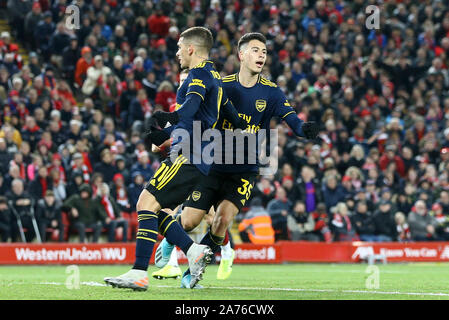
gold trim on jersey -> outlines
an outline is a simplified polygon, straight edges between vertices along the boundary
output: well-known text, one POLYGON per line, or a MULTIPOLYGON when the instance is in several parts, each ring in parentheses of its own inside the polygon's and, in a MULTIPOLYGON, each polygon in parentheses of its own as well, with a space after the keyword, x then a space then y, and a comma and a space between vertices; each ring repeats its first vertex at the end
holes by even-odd
POLYGON ((291 111, 287 113, 283 116, 281 117, 284 118, 290 114, 295 113, 295 111, 291 111))
POLYGON ((264 85, 272 87, 277 87, 277 85, 269 80, 261 76, 262 77, 260 77, 258 82, 264 85))
MULTIPOLYGON (((217 124, 219 119, 220 111, 223 95, 223 88, 221 87, 218 88, 217 106, 217 119, 213 125, 212 124, 212 129, 214 129, 216 125, 217 124)), ((226 100, 226 102, 225 105, 227 102, 226 100)))
POLYGON ((213 61, 207 60, 205 60, 201 62, 197 65, 191 68, 190 70, 197 68, 204 68, 207 62, 208 63, 212 63, 213 65, 213 61))
POLYGON ((204 84, 203 85, 203 80, 197 79, 192 79, 192 81, 190 82, 188 86, 190 87, 191 86, 197 85, 202 87, 205 88, 206 88, 204 84))
POLYGON ((195 91, 188 91, 190 92, 186 93, 186 97, 188 94, 194 93, 198 95, 202 98, 203 102, 205 100, 203 96, 199 93, 195 91))
POLYGON ((222 82, 232 82, 237 80, 237 74, 232 74, 234 75, 230 75, 222 78, 222 82))

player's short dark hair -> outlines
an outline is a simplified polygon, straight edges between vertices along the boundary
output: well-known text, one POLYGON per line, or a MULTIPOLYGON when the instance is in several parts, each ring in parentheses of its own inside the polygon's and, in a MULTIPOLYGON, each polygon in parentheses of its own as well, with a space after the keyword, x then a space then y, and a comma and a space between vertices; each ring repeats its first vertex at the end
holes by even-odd
POLYGON ((257 40, 265 44, 266 44, 266 38, 263 34, 255 32, 250 32, 252 33, 247 33, 245 34, 239 39, 238 44, 238 49, 240 52, 241 47, 246 44, 253 40, 257 40))
POLYGON ((213 46, 214 41, 213 36, 210 30, 204 27, 192 27, 180 33, 180 37, 183 37, 184 39, 189 41, 189 40, 193 41, 199 46, 203 47, 209 52, 213 46))

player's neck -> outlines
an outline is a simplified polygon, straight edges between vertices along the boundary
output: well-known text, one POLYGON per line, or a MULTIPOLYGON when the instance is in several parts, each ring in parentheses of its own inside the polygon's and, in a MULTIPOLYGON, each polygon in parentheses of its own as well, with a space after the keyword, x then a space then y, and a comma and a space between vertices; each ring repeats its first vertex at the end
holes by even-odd
POLYGON ((259 76, 259 74, 258 73, 254 73, 246 69, 242 68, 241 68, 238 75, 238 80, 241 85, 245 87, 249 88, 253 87, 257 83, 259 76))
POLYGON ((206 56, 193 55, 189 67, 189 69, 191 69, 195 67, 204 61, 208 60, 209 58, 206 54, 206 56))

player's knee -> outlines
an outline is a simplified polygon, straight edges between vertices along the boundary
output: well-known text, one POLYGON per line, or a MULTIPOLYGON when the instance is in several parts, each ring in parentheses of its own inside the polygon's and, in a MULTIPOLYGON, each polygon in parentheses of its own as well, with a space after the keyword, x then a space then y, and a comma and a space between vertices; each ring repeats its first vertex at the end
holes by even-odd
POLYGON ((189 232, 196 228, 197 224, 196 222, 190 219, 189 219, 182 217, 181 222, 183 229, 187 232, 189 232))
POLYGON ((193 224, 189 222, 182 222, 182 226, 185 231, 188 232, 192 231, 194 228, 193 224))
POLYGON ((158 212, 161 208, 155 197, 145 189, 141 192, 141 193, 138 200, 136 204, 136 208, 137 212, 145 210, 147 211, 158 212))

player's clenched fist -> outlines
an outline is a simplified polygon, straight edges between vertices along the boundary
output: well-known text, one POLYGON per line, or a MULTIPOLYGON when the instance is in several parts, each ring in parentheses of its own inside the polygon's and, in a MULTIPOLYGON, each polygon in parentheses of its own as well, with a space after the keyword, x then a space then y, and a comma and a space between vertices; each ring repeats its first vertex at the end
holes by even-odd
POLYGON ((307 139, 315 139, 317 136, 319 132, 319 125, 316 123, 312 121, 308 122, 303 123, 301 128, 302 128, 304 134, 307 139))
POLYGON ((179 120, 179 117, 177 113, 175 112, 171 112, 156 111, 152 116, 153 119, 155 119, 161 128, 164 128, 168 122, 172 124, 172 125, 176 124, 179 120))

